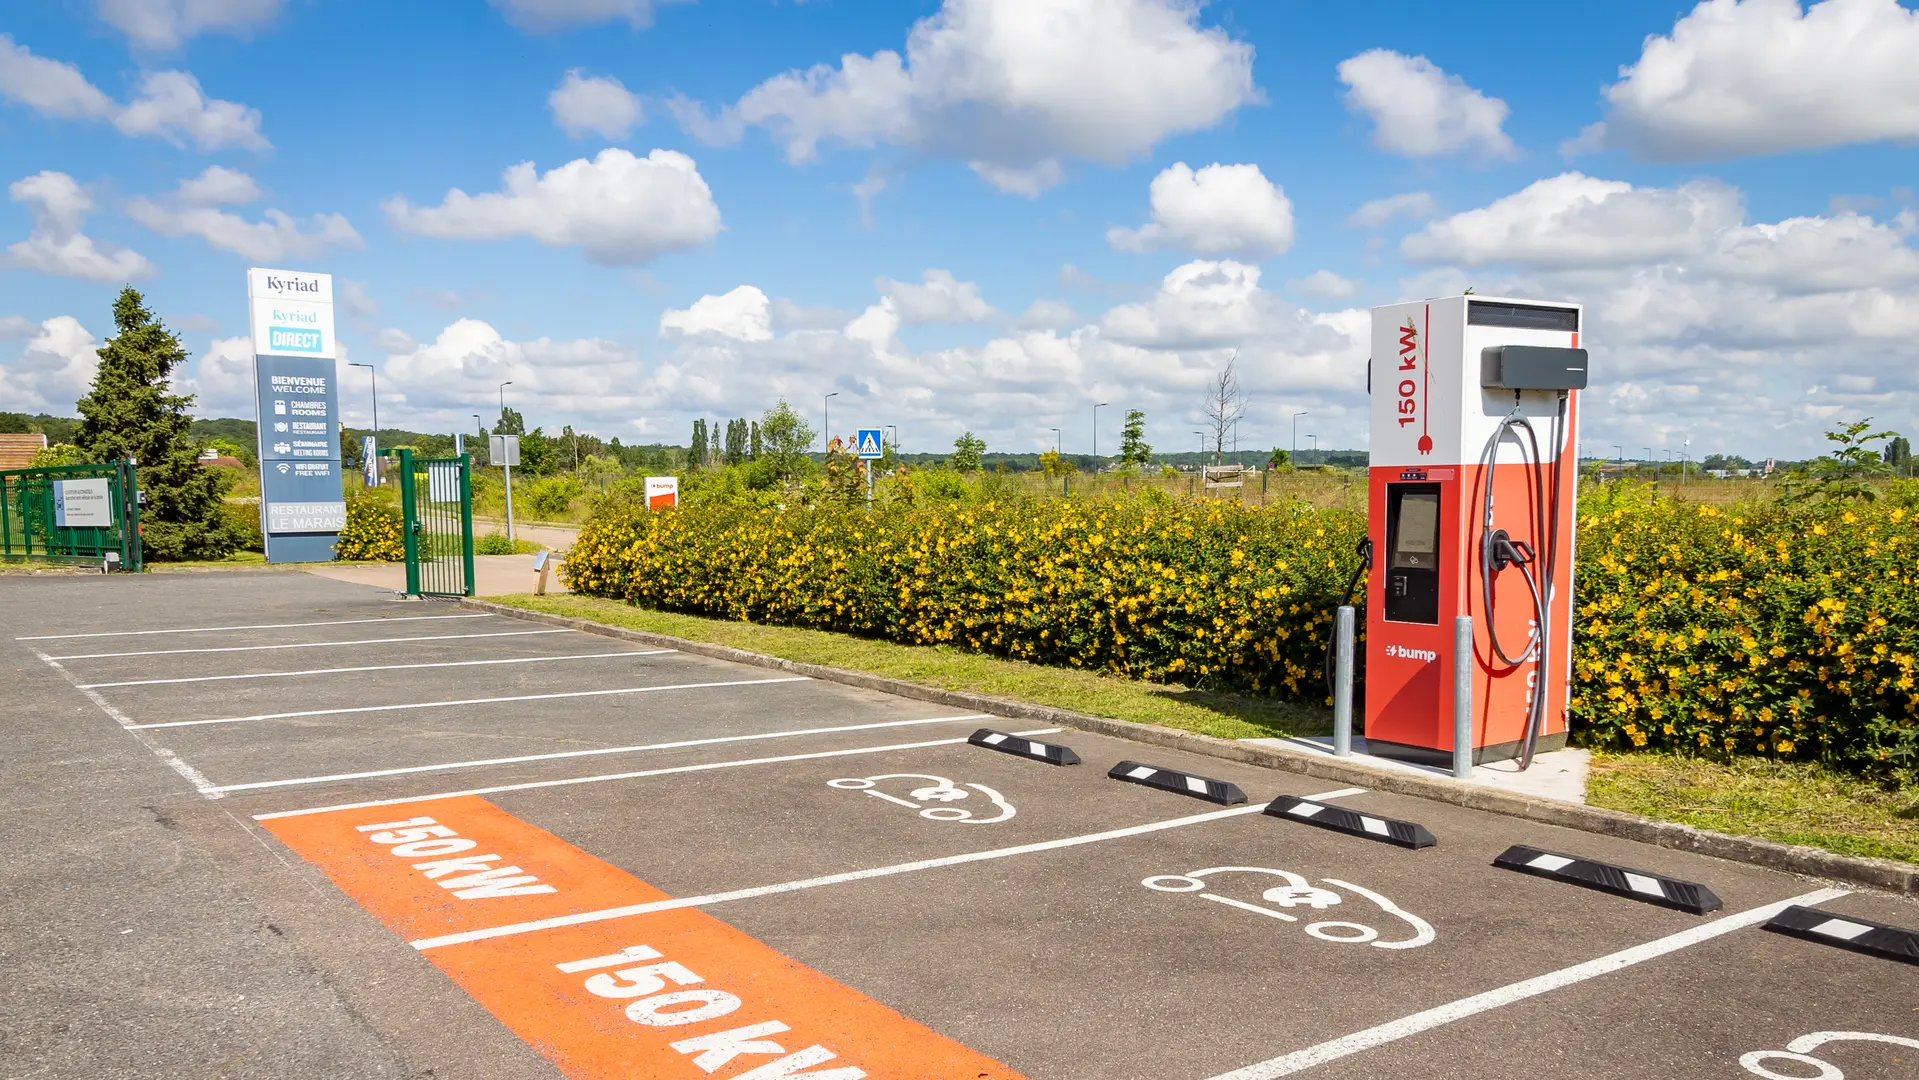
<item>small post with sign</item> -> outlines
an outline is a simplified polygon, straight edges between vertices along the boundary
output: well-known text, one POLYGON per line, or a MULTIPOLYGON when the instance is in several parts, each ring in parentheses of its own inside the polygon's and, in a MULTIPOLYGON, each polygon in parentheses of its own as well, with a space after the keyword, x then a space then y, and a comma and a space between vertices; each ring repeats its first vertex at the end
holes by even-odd
POLYGON ((883 447, 882 428, 859 428, 857 432, 856 444, 859 458, 863 462, 867 481, 867 504, 870 511, 873 500, 875 479, 873 462, 883 457, 883 447))
POLYGON ((511 491, 511 467, 520 464, 519 435, 490 435, 489 440, 490 461, 502 466, 505 492, 505 506, 508 543, 512 544, 515 540, 511 491))

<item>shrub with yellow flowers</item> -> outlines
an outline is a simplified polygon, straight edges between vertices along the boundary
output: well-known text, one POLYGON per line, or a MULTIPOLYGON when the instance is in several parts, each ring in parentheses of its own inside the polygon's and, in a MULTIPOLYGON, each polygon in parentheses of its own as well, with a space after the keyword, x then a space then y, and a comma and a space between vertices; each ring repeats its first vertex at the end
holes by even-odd
POLYGON ((1610 484, 1582 498, 1575 589, 1573 731, 1588 744, 1625 749, 1644 747, 1722 756, 1744 754, 1817 760, 1901 783, 1919 778, 1919 529, 1919 492, 1900 484, 1881 502, 1760 503, 1724 508, 1658 498, 1644 485, 1610 484))
POLYGON ((403 517, 397 503, 372 490, 351 491, 346 497, 347 511, 346 525, 335 545, 336 557, 345 560, 400 561, 405 558, 403 517))
POLYGON ((712 502, 666 511, 631 510, 603 515, 586 525, 561 571, 570 589, 657 608, 859 634, 912 644, 944 644, 1039 663, 1108 671, 1145 679, 1270 693, 1301 700, 1323 700, 1323 639, 1353 566, 1364 519, 1292 503, 1261 508, 1217 502, 1182 503, 1158 495, 1112 501, 1024 500, 884 505, 870 513, 850 506, 783 510, 712 502))

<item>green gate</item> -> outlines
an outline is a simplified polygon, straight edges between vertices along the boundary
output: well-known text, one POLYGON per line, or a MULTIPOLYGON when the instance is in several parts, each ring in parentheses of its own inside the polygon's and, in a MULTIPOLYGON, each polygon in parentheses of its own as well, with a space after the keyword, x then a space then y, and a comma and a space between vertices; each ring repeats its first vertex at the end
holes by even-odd
POLYGON ((416 459, 410 447, 383 452, 399 458, 400 497, 403 513, 408 596, 469 597, 474 593, 474 538, 472 518, 471 467, 468 455, 443 459, 416 459))
POLYGON ((82 464, 0 472, 0 558, 107 565, 116 561, 120 570, 139 571, 143 566, 136 473, 132 462, 122 461, 105 464, 82 464))

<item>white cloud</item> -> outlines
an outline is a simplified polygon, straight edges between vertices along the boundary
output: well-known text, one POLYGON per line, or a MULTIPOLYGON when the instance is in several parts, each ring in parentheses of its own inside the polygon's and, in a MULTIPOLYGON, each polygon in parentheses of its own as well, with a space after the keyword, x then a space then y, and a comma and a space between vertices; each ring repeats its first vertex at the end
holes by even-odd
POLYGON ((126 35, 137 46, 159 49, 174 48, 191 38, 207 32, 218 31, 242 34, 277 17, 282 0, 99 0, 99 17, 126 35))
POLYGON ((345 217, 337 213, 311 215, 304 230, 293 217, 277 209, 266 209, 263 220, 250 222, 232 212, 216 209, 217 205, 253 202, 262 196, 255 182, 245 174, 214 165, 197 177, 184 181, 173 194, 158 201, 142 197, 131 200, 127 206, 127 215, 163 236, 197 235, 213 247, 236 254, 256 263, 272 263, 288 258, 314 258, 334 247, 360 249, 364 242, 345 217))
POLYGON ((95 206, 89 194, 67 174, 47 170, 12 183, 8 190, 13 201, 31 204, 34 222, 27 239, 10 245, 0 263, 47 273, 99 281, 129 281, 153 274, 154 266, 143 256, 127 248, 98 244, 81 231, 86 214, 95 206))
POLYGON ((1359 207, 1348 219, 1348 224, 1358 228, 1377 229, 1400 216, 1422 221, 1429 218, 1437 211, 1437 205, 1431 193, 1420 191, 1399 194, 1370 201, 1359 207))
POLYGON ((5 34, 0 34, 0 96, 54 119, 107 120, 128 136, 154 136, 182 146, 187 140, 204 150, 233 146, 264 151, 272 146, 260 132, 261 116, 258 110, 231 102, 206 98, 196 78, 184 71, 156 71, 143 77, 138 98, 123 107, 88 81, 75 66, 36 56, 5 34))
POLYGON ((642 159, 620 148, 605 148, 593 160, 578 159, 540 175, 531 161, 505 169, 502 190, 474 196, 453 188, 437 207, 418 207, 399 196, 381 204, 394 228, 442 239, 500 239, 525 235, 550 246, 579 246, 592 261, 609 265, 639 264, 667 252, 700 246, 710 241, 721 228, 720 212, 693 159, 677 152, 657 149, 642 159))
POLYGON ((1416 260, 1453 262, 1467 266, 1506 263, 1567 267, 1640 262, 1703 252, 1719 235, 1742 220, 1743 208, 1739 191, 1714 180, 1694 180, 1674 189, 1637 188, 1626 182, 1600 180, 1573 171, 1541 180, 1490 205, 1435 221, 1402 241, 1402 253, 1416 260))
POLYGON ((381 307, 362 281, 342 278, 336 280, 337 300, 341 308, 350 316, 363 317, 371 317, 380 315, 381 307))
POLYGON ((671 333, 688 336, 708 335, 740 341, 767 341, 773 337, 770 303, 763 291, 751 285, 741 285, 722 295, 705 295, 685 310, 667 309, 660 318, 660 331, 663 336, 671 333))
POLYGON ((978 283, 958 281, 949 270, 929 269, 923 272, 921 283, 906 283, 883 277, 876 279, 875 287, 882 296, 892 300, 901 321, 908 324, 934 324, 979 323, 991 319, 994 309, 982 299, 978 283))
POLYGON ((0 316, 0 340, 15 340, 32 336, 38 330, 38 325, 22 316, 16 315, 0 316))
POLYGON ((1428 157, 1458 152, 1472 152, 1494 157, 1511 157, 1516 151, 1502 127, 1510 109, 1502 99, 1489 98, 1433 64, 1424 56, 1410 57, 1384 49, 1372 49, 1341 62, 1337 69, 1340 80, 1350 88, 1345 97, 1348 107, 1371 118, 1375 126, 1373 140, 1382 150, 1408 157, 1428 157))
POLYGON ((1583 426, 1591 445, 1673 446, 1689 434, 1696 455, 1717 451, 1799 458, 1826 449, 1818 432, 1861 415, 1910 416, 1919 405, 1919 250, 1899 225, 1848 211, 1759 223, 1745 222, 1737 190, 1701 181, 1675 189, 1637 188, 1580 177, 1572 188, 1592 198, 1543 197, 1532 189, 1434 226, 1449 226, 1423 241, 1426 255, 1451 260, 1401 287, 1405 295, 1436 295, 1472 285, 1481 293, 1582 301, 1587 313, 1582 342, 1594 351, 1595 382, 1583 426))
POLYGON ((625 88, 618 78, 610 76, 589 76, 577 68, 568 71, 560 84, 548 95, 548 103, 556 122, 569 136, 578 139, 593 133, 612 140, 624 139, 643 119, 640 99, 625 88))
POLYGON ((381 369, 383 406, 390 392, 398 414, 437 416, 465 430, 472 413, 492 414, 497 408, 498 383, 511 379, 514 398, 528 414, 530 426, 559 427, 543 417, 630 417, 649 407, 633 352, 605 339, 515 341, 506 338, 485 321, 463 318, 447 326, 433 341, 387 355, 381 369))
POLYGON ((1342 300, 1349 298, 1357 293, 1359 284, 1332 271, 1321 269, 1303 278, 1289 280, 1286 285, 1294 291, 1325 299, 1342 300))
POLYGON ((248 416, 254 412, 254 354, 251 337, 243 335, 215 340, 192 362, 193 375, 190 379, 176 380, 176 391, 195 395, 193 411, 199 417, 248 416))
POLYGON ((70 416, 74 402, 88 390, 97 367, 96 341, 83 325, 71 316, 57 316, 40 322, 17 359, 0 366, 0 409, 31 412, 47 411, 70 416))
POLYGON ((1083 324, 1084 320, 1075 309, 1061 301, 1042 298, 1033 301, 1016 322, 1016 328, 1023 330, 1045 329, 1057 330, 1083 324))
POLYGON ((489 0, 512 23, 524 29, 539 31, 549 31, 616 20, 624 21, 635 29, 643 29, 651 25, 655 8, 663 4, 686 2, 691 0, 489 0))
POLYGON ((90 83, 74 65, 36 56, 23 46, 16 44, 9 34, 0 33, 0 96, 28 107, 44 116, 61 119, 97 119, 111 116, 118 109, 112 99, 90 83))
POLYGON ((1293 240, 1292 204, 1255 164, 1210 164, 1195 172, 1181 161, 1158 174, 1150 184, 1151 222, 1134 229, 1114 228, 1107 232, 1107 241, 1116 248, 1138 252, 1170 247, 1201 255, 1233 255, 1255 258, 1277 255, 1289 249, 1293 240))
POLYGON ((1622 68, 1620 81, 1606 88, 1607 117, 1564 147, 1570 153, 1613 146, 1656 161, 1693 161, 1826 148, 1856 143, 1919 138, 1919 13, 1893 0, 1827 0, 1803 8, 1794 0, 1706 0, 1676 22, 1670 35, 1647 37, 1638 63, 1622 68))
POLYGON ((865 148, 885 143, 963 162, 1000 189, 1030 196, 1060 181, 1068 158, 1118 164, 1140 156, 1171 135, 1211 128, 1240 106, 1255 101, 1251 46, 1198 23, 1199 6, 1184 0, 945 0, 941 10, 912 26, 903 55, 888 49, 869 56, 846 54, 837 67, 825 64, 768 78, 714 118, 689 101, 672 104, 687 131, 714 142, 735 139, 748 126, 766 128, 794 164, 811 161, 824 141, 865 148))

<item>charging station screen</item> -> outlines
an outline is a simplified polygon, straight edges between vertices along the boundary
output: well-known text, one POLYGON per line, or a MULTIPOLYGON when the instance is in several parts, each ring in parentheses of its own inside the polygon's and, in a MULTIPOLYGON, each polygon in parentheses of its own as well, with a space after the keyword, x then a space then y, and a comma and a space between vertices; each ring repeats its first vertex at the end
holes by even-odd
POLYGON ((1397 622, 1436 624, 1439 620, 1438 608, 1440 517, 1440 490, 1437 484, 1392 484, 1388 492, 1388 552, 1385 586, 1385 619, 1397 622))
POLYGON ((1411 568, 1436 569, 1439 523, 1439 499, 1437 493, 1407 492, 1401 496, 1392 565, 1396 568, 1411 568))

